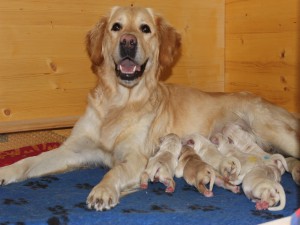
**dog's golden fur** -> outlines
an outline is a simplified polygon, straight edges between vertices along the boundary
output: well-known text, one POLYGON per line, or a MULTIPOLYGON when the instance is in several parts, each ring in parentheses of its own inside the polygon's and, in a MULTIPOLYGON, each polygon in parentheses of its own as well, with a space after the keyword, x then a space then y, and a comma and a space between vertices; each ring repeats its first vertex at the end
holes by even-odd
POLYGON ((207 137, 216 130, 222 129, 223 124, 233 121, 243 120, 250 126, 257 138, 266 143, 281 149, 284 154, 300 158, 299 143, 299 129, 296 119, 289 113, 283 109, 273 105, 259 97, 246 93, 227 94, 219 93, 205 93, 196 89, 163 83, 158 80, 163 71, 171 66, 179 53, 180 45, 180 35, 160 16, 149 9, 134 7, 115 7, 108 16, 101 19, 87 35, 87 51, 92 63, 92 70, 99 77, 96 87, 91 91, 86 112, 75 126, 71 135, 65 143, 57 149, 34 157, 25 159, 15 164, 0 169, 0 182, 5 184, 50 173, 65 171, 88 164, 104 164, 112 168, 91 192, 87 201, 88 206, 97 210, 109 209, 118 203, 121 192, 138 184, 140 176, 145 167, 148 159, 155 151, 159 138, 169 133, 175 133, 181 137, 193 133, 199 133, 207 137), (120 45, 129 45, 129 49, 136 49, 131 59, 123 59, 120 53, 120 45), (131 74, 123 73, 127 71, 131 74))

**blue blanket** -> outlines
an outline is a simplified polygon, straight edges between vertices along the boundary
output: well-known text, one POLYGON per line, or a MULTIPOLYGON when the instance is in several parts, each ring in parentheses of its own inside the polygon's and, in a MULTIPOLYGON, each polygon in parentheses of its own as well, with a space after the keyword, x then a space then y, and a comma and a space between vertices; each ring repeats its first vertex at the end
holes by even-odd
POLYGON ((182 179, 176 179, 176 189, 173 194, 165 193, 165 187, 159 183, 150 183, 148 190, 142 190, 126 196, 120 200, 120 204, 110 211, 98 212, 87 209, 85 202, 87 196, 94 185, 96 185, 107 171, 107 169, 97 168, 95 169, 84 169, 68 173, 27 180, 23 182, 0 187, 0 225, 16 224, 20 225, 27 224, 33 225, 38 224, 65 225, 64 224, 92 225, 96 224, 117 225, 122 224, 165 225, 170 224, 174 225, 197 224, 205 225, 210 224, 234 225, 236 224, 251 225, 269 221, 292 215, 300 205, 300 189, 293 181, 290 174, 283 175, 282 183, 285 189, 287 198, 287 204, 284 210, 275 212, 255 210, 255 204, 248 200, 243 193, 239 194, 234 194, 228 191, 218 187, 214 187, 214 197, 208 198, 197 192, 196 189, 190 186, 182 179))

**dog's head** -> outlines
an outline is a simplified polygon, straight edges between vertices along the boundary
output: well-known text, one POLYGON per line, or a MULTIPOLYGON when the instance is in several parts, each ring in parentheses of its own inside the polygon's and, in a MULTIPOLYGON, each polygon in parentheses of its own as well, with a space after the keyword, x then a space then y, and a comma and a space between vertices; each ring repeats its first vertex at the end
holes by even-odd
POLYGON ((150 79, 158 79, 158 75, 162 69, 171 65, 178 52, 180 45, 180 36, 175 29, 166 23, 163 18, 153 13, 152 9, 133 7, 114 7, 108 17, 103 17, 92 30, 88 32, 86 39, 87 47, 87 51, 92 63, 92 68, 95 73, 100 75, 98 71, 102 73, 114 73, 116 78, 119 83, 126 87, 132 87, 139 83, 145 76, 154 76, 150 79))

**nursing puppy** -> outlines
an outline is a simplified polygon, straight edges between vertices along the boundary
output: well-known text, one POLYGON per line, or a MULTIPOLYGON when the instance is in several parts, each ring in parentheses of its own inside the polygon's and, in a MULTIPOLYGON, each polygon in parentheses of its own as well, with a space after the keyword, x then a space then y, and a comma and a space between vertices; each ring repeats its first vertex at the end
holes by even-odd
MULTIPOLYGON (((203 174, 208 174, 208 172, 207 168, 212 168, 214 167, 210 165, 203 160, 202 160, 201 156, 197 150, 194 150, 200 147, 199 146, 195 147, 195 144, 193 140, 187 140, 184 138, 182 142, 183 142, 183 148, 181 152, 182 155, 184 150, 187 153, 184 153, 188 156, 185 158, 181 155, 179 159, 179 163, 176 169, 176 171, 175 175, 178 177, 182 177, 185 169, 190 169, 194 168, 195 172, 191 172, 187 175, 189 175, 188 179, 191 180, 197 180, 197 176, 203 176, 203 174), (203 169, 203 167, 201 171, 201 169, 204 165, 206 169, 203 173, 203 169)), ((227 183, 227 179, 214 170, 215 178, 215 185, 231 191, 234 193, 238 193, 240 192, 240 188, 228 182, 227 183)), ((191 135, 187 136, 191 138, 191 135)))
MULTIPOLYGON (((249 131, 244 130, 240 125, 236 124, 228 124, 223 128, 223 133, 224 137, 231 141, 230 142, 230 143, 236 146, 238 150, 239 150, 245 153, 251 153, 251 154, 256 156, 263 160, 267 160, 271 158, 272 154, 270 154, 263 150, 255 141, 254 135, 249 131)), ((286 160, 283 159, 283 156, 276 154, 278 159, 278 161, 277 162, 282 174, 286 171, 288 171, 287 168, 286 160)), ((273 162, 275 160, 274 156, 273 158, 273 162)), ((230 149, 229 147, 228 150, 230 149)))
POLYGON ((187 183, 196 187, 198 191, 206 197, 212 197, 213 195, 212 189, 216 178, 215 172, 213 168, 209 165, 202 161, 200 157, 193 148, 187 145, 183 145, 180 156, 178 165, 176 169, 176 174, 175 172, 176 177, 183 177, 187 183), (209 189, 206 188, 206 186, 209 182, 209 189))
POLYGON ((194 133, 187 136, 183 138, 183 142, 185 145, 185 143, 193 147, 200 156, 202 159, 204 161, 210 165, 224 177, 230 180, 235 179, 239 176, 241 170, 241 166, 240 162, 236 157, 230 156, 227 157, 217 150, 216 146, 213 144, 206 138, 199 134, 194 133))
POLYGON ((180 154, 182 145, 181 144, 181 139, 175 134, 169 134, 164 137, 160 139, 160 145, 158 151, 154 156, 149 159, 147 166, 144 172, 142 173, 140 187, 145 190, 148 186, 148 181, 150 180, 152 181, 157 180, 162 183, 167 187, 165 192, 174 192, 175 188, 175 183, 173 179, 175 172, 175 168, 177 167, 179 154, 180 154))
POLYGON ((226 156, 231 156, 235 157, 240 161, 241 167, 240 174, 236 177, 231 176, 229 177, 229 181, 233 184, 237 185, 241 184, 246 174, 250 171, 255 167, 259 165, 268 164, 273 164, 277 166, 280 170, 281 176, 288 169, 287 164, 285 159, 282 155, 278 154, 268 155, 268 157, 263 157, 250 153, 246 153, 241 151, 222 134, 218 132, 218 134, 213 135, 211 139, 214 143, 218 145, 218 150, 223 154, 226 156))
POLYGON ((246 196, 250 199, 256 202, 256 209, 260 210, 267 209, 272 211, 276 211, 284 209, 286 202, 286 196, 283 188, 281 184, 279 183, 281 179, 281 173, 279 169, 273 164, 268 164, 266 165, 262 165, 254 167, 250 172, 245 175, 243 182, 242 187, 246 196), (280 202, 279 206, 277 204, 280 202))
MULTIPOLYGON (((180 55, 181 35, 159 15, 147 8, 133 7, 114 7, 108 15, 103 17, 86 35, 86 47, 93 73, 97 76, 97 83, 88 96, 88 104, 85 113, 76 124, 69 138, 57 149, 32 157, 24 159, 12 165, 0 169, 0 184, 4 185, 33 177, 37 177, 49 174, 68 171, 88 165, 104 165, 111 168, 100 181, 91 191, 87 199, 87 206, 99 211, 110 209, 118 204, 122 193, 134 188, 139 187, 141 175, 145 168, 149 158, 154 154, 157 148, 159 138, 171 133, 176 133, 180 138, 191 133, 199 133, 207 138, 215 130, 227 124, 240 120, 246 121, 257 138, 279 149, 288 156, 300 158, 299 131, 298 121, 294 116, 285 110, 249 93, 207 93, 194 88, 171 84, 166 84, 158 80, 160 76, 169 72, 180 55)), ((298 171, 296 166, 291 172, 298 171)))

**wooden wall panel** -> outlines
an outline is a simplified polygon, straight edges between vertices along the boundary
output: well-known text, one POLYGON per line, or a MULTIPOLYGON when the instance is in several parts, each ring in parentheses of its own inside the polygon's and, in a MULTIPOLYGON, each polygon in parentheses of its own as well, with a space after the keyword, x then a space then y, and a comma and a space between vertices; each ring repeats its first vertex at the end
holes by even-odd
POLYGON ((63 0, 1 0, 0 5, 0 133, 25 130, 69 126, 73 125, 74 121, 82 114, 86 103, 86 96, 90 88, 94 86, 95 77, 89 69, 90 65, 85 52, 84 41, 86 32, 94 25, 101 15, 105 15, 113 5, 128 5, 132 4, 140 6, 152 7, 166 17, 168 21, 176 27, 183 37, 183 54, 172 72, 172 76, 162 78, 168 82, 180 83, 199 87, 207 91, 224 91, 224 1, 218 0, 203 1, 193 0, 187 3, 181 0, 164 1, 158 0, 125 1, 63 0))
POLYGON ((225 21, 226 25, 225 34, 226 39, 225 44, 225 91, 238 91, 245 90, 253 92, 262 96, 274 103, 282 106, 292 112, 300 113, 300 0, 226 0, 225 21))

